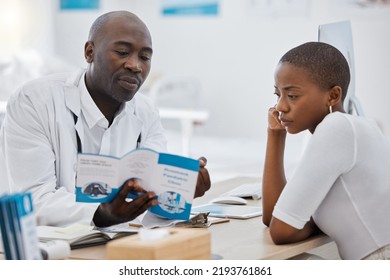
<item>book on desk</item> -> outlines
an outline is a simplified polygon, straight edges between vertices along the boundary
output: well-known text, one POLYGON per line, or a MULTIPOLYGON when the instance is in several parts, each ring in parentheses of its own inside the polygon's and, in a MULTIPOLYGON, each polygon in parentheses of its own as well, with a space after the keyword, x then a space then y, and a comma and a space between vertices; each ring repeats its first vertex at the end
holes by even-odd
POLYGON ((55 240, 63 240, 67 241, 72 249, 104 244, 111 240, 139 232, 137 229, 132 229, 127 227, 127 229, 123 228, 120 230, 105 231, 96 229, 92 226, 83 225, 79 224, 73 224, 66 227, 44 226, 37 226, 37 232, 40 242, 55 240))

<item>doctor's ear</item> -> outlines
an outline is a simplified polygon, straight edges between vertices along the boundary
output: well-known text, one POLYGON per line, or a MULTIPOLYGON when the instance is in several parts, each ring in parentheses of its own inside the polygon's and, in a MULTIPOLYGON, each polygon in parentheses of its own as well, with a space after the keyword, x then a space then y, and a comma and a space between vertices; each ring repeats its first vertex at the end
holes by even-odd
POLYGON ((342 102, 342 90, 340 86, 335 86, 331 88, 329 94, 329 102, 328 106, 333 106, 338 104, 338 103, 342 102))
POLYGON ((93 62, 93 58, 94 46, 93 42, 89 41, 87 42, 86 43, 84 49, 84 54, 85 58, 88 63, 92 63, 93 62))

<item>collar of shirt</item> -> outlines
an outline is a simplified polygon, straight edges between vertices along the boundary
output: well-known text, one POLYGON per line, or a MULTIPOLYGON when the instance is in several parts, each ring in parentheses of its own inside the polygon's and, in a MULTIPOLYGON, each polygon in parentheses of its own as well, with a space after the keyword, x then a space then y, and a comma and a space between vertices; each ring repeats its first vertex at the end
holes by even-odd
MULTIPOLYGON (((96 125, 102 128, 107 129, 109 125, 108 121, 97 106, 90 95, 87 89, 85 81, 85 72, 82 77, 78 86, 81 95, 80 99, 81 105, 81 111, 84 117, 87 124, 90 129, 96 125)), ((114 119, 114 122, 118 122, 122 117, 126 115, 126 113, 134 114, 134 99, 121 106, 114 119)))
POLYGON ((101 112, 93 100, 88 91, 86 87, 85 80, 85 74, 84 74, 81 79, 78 87, 79 87, 80 93, 81 111, 84 117, 87 124, 90 129, 96 125, 97 125, 103 128, 108 128, 109 123, 108 122, 108 121, 105 117, 101 112))
MULTIPOLYGON (((82 152, 87 153, 104 154, 116 156, 123 155, 123 151, 118 150, 117 146, 124 146, 123 143, 119 143, 123 137, 121 135, 123 134, 123 127, 134 121, 131 121, 138 118, 135 114, 135 98, 123 104, 119 110, 110 126, 107 120, 95 103, 87 90, 84 77, 85 77, 85 73, 81 78, 78 87, 79 91, 80 109, 79 121, 80 125, 76 129, 79 134, 82 145, 82 152)), ((129 137, 124 137, 128 141, 129 137)))

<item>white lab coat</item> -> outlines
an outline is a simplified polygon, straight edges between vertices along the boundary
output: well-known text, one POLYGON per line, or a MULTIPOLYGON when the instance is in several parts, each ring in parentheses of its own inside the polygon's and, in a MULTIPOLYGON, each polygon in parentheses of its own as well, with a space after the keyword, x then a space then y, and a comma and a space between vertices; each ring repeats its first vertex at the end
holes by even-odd
MULTIPOLYGON (((10 97, 7 106, 7 113, 0 134, 0 167, 2 176, 8 176, 1 180, 0 192, 7 192, 7 180, 10 192, 31 192, 33 197, 34 205, 39 224, 62 226, 77 222, 78 223, 90 224, 98 204, 75 202, 75 181, 77 158, 77 150, 76 129, 83 144, 83 126, 78 120, 75 126, 73 114, 80 116, 80 93, 78 87, 79 82, 85 70, 70 75, 61 74, 44 78, 28 83, 10 97)), ((113 130, 109 145, 115 145, 115 154, 110 155, 119 157, 134 149, 140 132, 142 136, 141 145, 158 151, 166 151, 166 140, 157 109, 152 104, 148 98, 139 92, 131 101, 127 102, 125 107, 126 113, 113 130)))

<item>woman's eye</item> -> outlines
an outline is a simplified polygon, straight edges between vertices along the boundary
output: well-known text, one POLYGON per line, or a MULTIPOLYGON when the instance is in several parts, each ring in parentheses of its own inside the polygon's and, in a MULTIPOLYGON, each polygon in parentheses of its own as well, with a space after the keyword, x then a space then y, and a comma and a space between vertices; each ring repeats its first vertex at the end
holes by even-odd
POLYGON ((280 98, 280 94, 275 92, 274 94, 276 97, 278 101, 280 98))

